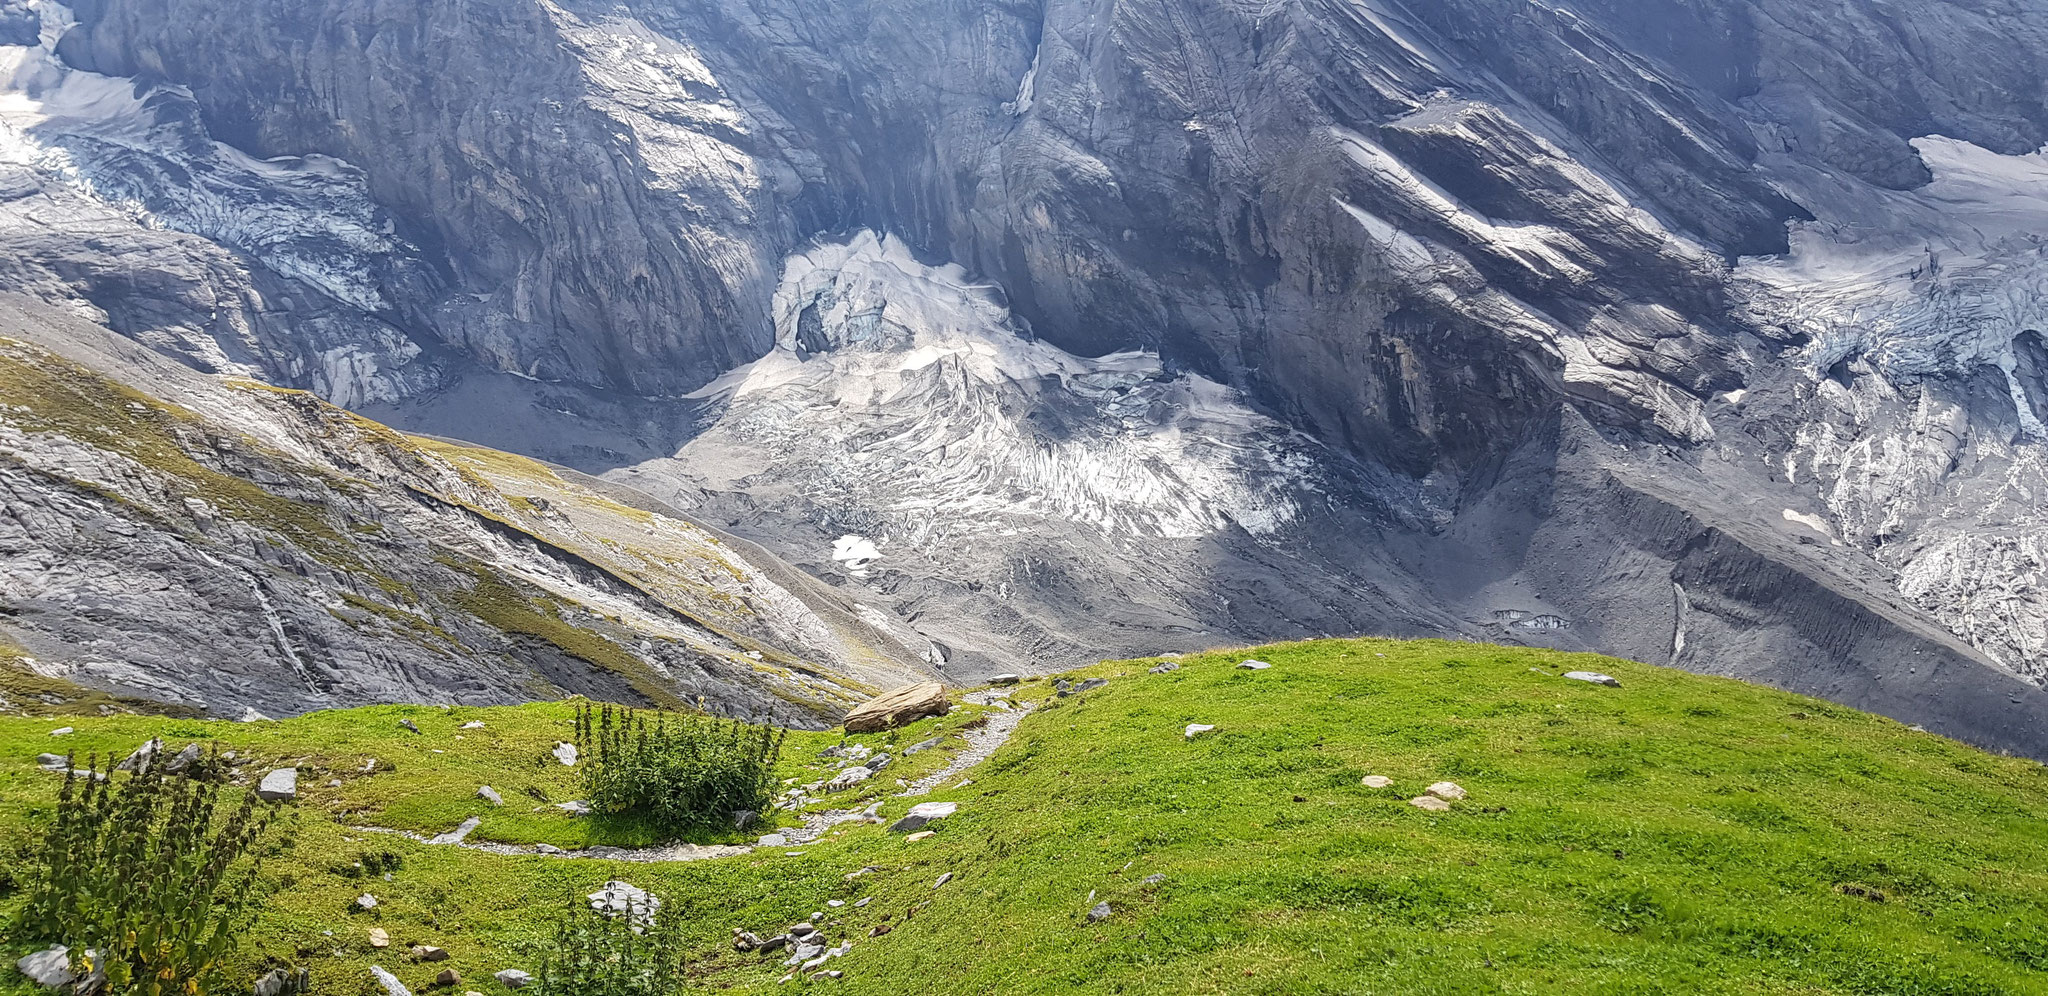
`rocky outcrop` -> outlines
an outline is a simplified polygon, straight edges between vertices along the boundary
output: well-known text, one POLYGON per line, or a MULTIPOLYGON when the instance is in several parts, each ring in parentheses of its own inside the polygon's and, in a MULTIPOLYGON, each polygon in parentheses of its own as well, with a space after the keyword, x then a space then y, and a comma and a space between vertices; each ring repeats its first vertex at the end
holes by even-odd
POLYGON ((2 632, 47 675, 235 718, 366 702, 504 702, 568 691, 810 725, 857 697, 857 685, 920 675, 923 650, 812 584, 795 583, 762 552, 659 513, 626 506, 519 457, 405 437, 300 394, 194 376, 73 319, 10 302, 1 316, 10 331, 36 334, 98 365, 97 370, 20 340, 0 340, 0 379, 9 402, 0 419, 0 596, 7 610, 2 632), (100 369, 125 368, 133 378, 179 397, 167 403, 113 379, 100 369))
MULTIPOLYGON (((864 733, 889 729, 931 716, 944 714, 950 706, 944 686, 935 682, 926 682, 896 688, 854 707, 845 715, 844 726, 848 733, 864 733)), ((868 769, 850 769, 863 772, 868 769)))

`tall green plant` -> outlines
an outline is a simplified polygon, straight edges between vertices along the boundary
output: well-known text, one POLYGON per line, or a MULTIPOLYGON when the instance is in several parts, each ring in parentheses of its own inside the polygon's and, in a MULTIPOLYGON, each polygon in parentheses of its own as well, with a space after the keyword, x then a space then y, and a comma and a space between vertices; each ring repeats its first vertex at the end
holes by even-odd
POLYGON ((654 714, 653 718, 631 709, 583 704, 577 712, 578 743, 588 757, 580 772, 588 802, 600 813, 643 817, 670 832, 731 829, 739 811, 763 812, 773 798, 776 765, 786 732, 734 722, 723 722, 703 716, 654 714))
POLYGON ((179 773, 164 772, 161 760, 147 762, 131 776, 101 771, 95 755, 85 771, 70 770, 60 791, 55 821, 28 867, 28 897, 18 922, 22 936, 67 944, 80 974, 101 971, 114 996, 200 996, 209 990, 252 921, 259 903, 260 844, 268 838, 282 807, 260 801, 252 791, 223 805, 218 750, 179 773))
POLYGON ((681 990, 685 976, 685 963, 675 929, 666 910, 658 910, 646 922, 629 915, 594 912, 573 895, 557 921, 551 947, 543 959, 535 996, 668 996, 681 990))

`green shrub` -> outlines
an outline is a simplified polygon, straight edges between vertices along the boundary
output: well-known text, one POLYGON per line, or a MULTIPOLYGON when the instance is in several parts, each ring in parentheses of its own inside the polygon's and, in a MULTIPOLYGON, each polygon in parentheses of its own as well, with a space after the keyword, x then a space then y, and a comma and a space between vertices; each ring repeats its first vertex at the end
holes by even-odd
POLYGON ((666 910, 657 910, 649 920, 637 920, 629 915, 607 915, 590 910, 582 899, 572 896, 563 915, 557 920, 551 946, 544 957, 536 986, 536 996, 668 996, 681 990, 685 976, 685 963, 676 931, 666 910))
POLYGON ((588 802, 598 813, 645 818, 665 832, 733 829, 738 812, 762 812, 770 804, 784 732, 698 716, 655 714, 651 722, 646 715, 630 709, 585 705, 578 708, 577 737, 588 758, 580 772, 588 802))
POLYGON ((281 808, 245 791, 231 809, 223 806, 218 756, 207 756, 177 775, 162 771, 161 750, 155 763, 127 776, 101 771, 95 756, 85 772, 71 770, 60 792, 54 823, 25 866, 26 901, 18 923, 20 936, 69 945, 77 971, 103 971, 113 996, 198 996, 215 987, 220 970, 250 924, 262 898, 258 886, 260 853, 281 808))

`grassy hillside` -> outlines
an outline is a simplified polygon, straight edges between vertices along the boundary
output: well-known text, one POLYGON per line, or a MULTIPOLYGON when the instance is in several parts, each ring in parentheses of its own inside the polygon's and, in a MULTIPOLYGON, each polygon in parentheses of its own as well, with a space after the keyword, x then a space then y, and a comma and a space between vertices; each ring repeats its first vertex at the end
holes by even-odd
MULTIPOLYGON (((547 754, 571 729, 566 705, 489 709, 367 708, 243 726, 146 717, 0 719, 0 836, 45 815, 57 780, 32 764, 51 745, 125 752, 149 734, 216 741, 249 757, 254 775, 279 762, 302 765, 302 827, 248 957, 309 965, 320 993, 370 994, 373 962, 422 990, 442 965, 412 965, 396 952, 415 942, 447 947, 467 989, 502 996, 494 970, 537 967, 548 918, 567 898, 621 877, 688 913, 696 979, 706 990, 779 991, 780 961, 729 949, 731 927, 767 934, 822 910, 855 945, 833 986, 849 993, 1612 993, 1987 994, 2048 992, 2048 768, 1990 755, 1870 715, 1747 685, 1602 658, 1444 642, 1323 641, 1185 658, 1173 673, 1147 673, 1156 661, 1110 662, 1077 674, 1109 679, 1102 689, 1054 699, 1049 681, 1025 683, 1013 697, 1042 703, 993 757, 928 798, 961 803, 926 841, 856 824, 811 845, 687 863, 639 864, 485 853, 349 829, 370 825, 438 833, 481 814, 475 839, 570 846, 644 843, 644 831, 569 818, 543 803, 574 798, 574 775, 547 754), (351 880, 332 869, 386 849, 405 859, 391 882, 351 880), (1447 813, 1427 813, 1407 801, 1445 778, 1471 793, 1447 813), (1578 667, 1609 672, 1623 683, 1611 689, 1558 677, 1578 667), (473 796, 480 783, 496 786, 508 804, 493 810, 473 796), (369 915, 346 910, 366 888, 382 901, 369 915), (367 945, 371 925, 390 931, 392 950, 367 945), (1272 662, 1268 671, 1235 669, 1247 655, 1272 662), (1388 790, 1361 786, 1368 773, 1393 778, 1388 790), (1218 728, 1189 740, 1189 722, 1218 728), (79 731, 53 742, 60 721, 79 731)), ((945 747, 909 758, 832 807, 875 795, 891 817, 918 801, 884 797, 896 781, 939 767, 983 709, 969 706, 906 730, 849 738, 879 748, 943 735, 945 747)), ((835 733, 792 735, 785 774, 809 781, 835 733)))

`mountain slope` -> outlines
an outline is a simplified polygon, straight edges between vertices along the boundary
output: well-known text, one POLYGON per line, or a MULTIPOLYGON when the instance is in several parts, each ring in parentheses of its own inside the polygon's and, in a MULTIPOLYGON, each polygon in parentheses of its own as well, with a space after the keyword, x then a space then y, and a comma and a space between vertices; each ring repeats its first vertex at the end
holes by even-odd
POLYGON ((0 340, 0 374, 9 404, 0 419, 6 557, 0 583, 9 610, 0 632, 32 656, 42 674, 231 717, 381 701, 509 702, 570 691, 806 724, 873 690, 923 674, 923 644, 864 615, 760 551, 672 516, 630 506, 519 456, 407 437, 297 392, 194 375, 67 318, 19 303, 6 306, 6 328, 65 343, 102 370, 16 339, 0 340), (101 371, 121 368, 176 404, 137 390, 101 371))
MULTIPOLYGON (((1004 710, 972 704, 892 733, 794 735, 782 773, 810 783, 834 770, 822 747, 940 742, 857 788, 823 795, 815 809, 856 809, 873 800, 888 820, 927 799, 960 804, 920 842, 856 821, 811 842, 659 864, 544 856, 533 845, 645 844, 627 829, 571 818, 536 800, 492 808, 473 794, 492 783, 510 800, 574 798, 575 773, 546 757, 570 726, 568 707, 375 707, 241 726, 120 717, 82 721, 65 743, 81 751, 124 752, 151 733, 222 740, 254 775, 273 764, 300 764, 303 819, 295 854, 269 866, 290 883, 260 917, 248 974, 267 957, 309 967, 319 991, 371 996, 376 963, 418 988, 451 965, 479 992, 504 993, 491 973, 538 964, 555 910, 617 878, 651 891, 682 917, 694 985, 733 991, 785 991, 783 957, 733 951, 732 929, 768 936, 819 912, 829 941, 853 940, 831 985, 855 993, 1276 992, 1436 993, 1668 991, 1700 985, 1737 993, 2029 993, 2048 979, 2040 938, 2048 927, 2047 769, 2034 762, 1991 756, 1874 716, 1740 683, 1587 655, 1442 642, 1324 641, 1184 657, 1170 673, 1150 673, 1160 658, 1108 663, 1066 676, 1106 678, 1106 687, 1056 697, 1049 682, 1026 683, 1002 701, 1035 704, 1000 750, 924 797, 898 798, 892 777, 922 778, 966 746, 957 734, 1004 710), (438 834, 478 816, 470 841, 509 843, 498 854, 352 829, 366 825, 438 834), (390 850, 404 860, 389 883, 337 875, 355 853, 390 850), (1442 779, 1469 793, 1444 813, 1425 812, 1408 801, 1442 779), (449 962, 417 965, 391 953, 413 943, 445 947, 449 962), (1562 670, 1610 671, 1618 689, 1562 678, 1562 670), (372 915, 343 912, 366 887, 380 902, 372 915), (370 926, 388 930, 393 948, 370 947, 370 926), (1367 773, 1392 779, 1386 790, 1359 784, 1367 773), (1187 738, 1188 722, 1217 727, 1187 738)), ((14 827, 55 791, 56 776, 32 770, 53 720, 0 719, 0 821, 14 827)))
POLYGON ((2042 590, 2048 372, 2038 287, 2048 10, 2034 2, 1467 0, 1236 0, 505 2, 14 0, 6 44, 0 282, 197 367, 311 390, 407 430, 477 441, 607 477, 743 534, 938 644, 960 678, 1169 647, 1345 632, 1466 635, 1619 653, 1841 697, 1990 746, 2048 756, 2048 597, 2042 590), (955 348, 1008 353, 1021 337, 1062 377, 921 383, 958 365, 911 373, 900 411, 849 402, 859 365, 800 346, 798 333, 856 343, 874 322, 945 311, 961 288, 977 303, 941 336, 955 348), (787 313, 776 297, 869 231, 910 258, 880 311, 787 313), (794 358, 813 369, 749 400, 697 393, 794 358), (829 551, 865 539, 885 554, 855 576, 829 551), (1088 484, 1089 468, 1139 469, 1146 451, 1172 467, 1088 484), (1161 507, 1199 535, 1161 535, 1161 507), (946 438, 943 455, 914 445, 926 428, 946 438), (911 486, 929 458, 944 487, 911 486))

